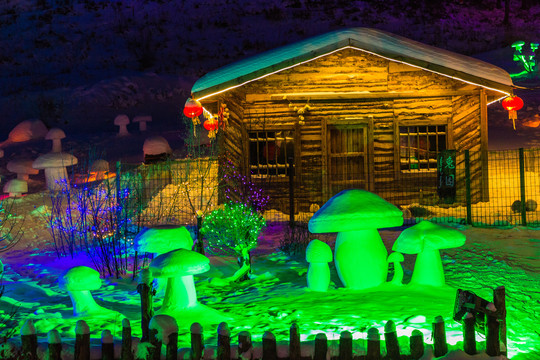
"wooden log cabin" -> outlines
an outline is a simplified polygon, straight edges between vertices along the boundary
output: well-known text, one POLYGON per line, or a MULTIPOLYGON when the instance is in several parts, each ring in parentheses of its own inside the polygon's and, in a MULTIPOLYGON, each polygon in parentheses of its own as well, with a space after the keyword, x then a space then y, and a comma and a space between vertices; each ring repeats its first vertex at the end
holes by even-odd
MULTIPOLYGON (((197 81, 192 88, 192 97, 201 101, 208 110, 215 114, 226 103, 230 116, 224 131, 219 130, 221 151, 240 169, 254 180, 266 185, 276 209, 287 212, 289 204, 289 175, 293 174, 296 211, 307 211, 313 204, 320 205, 336 193, 347 188, 360 188, 375 192, 397 205, 407 204, 437 193, 437 155, 444 149, 457 149, 457 167, 463 168, 463 150, 471 150, 470 169, 474 202, 487 199, 488 174, 486 150, 488 146, 487 105, 511 94, 513 85, 509 74, 500 68, 476 59, 427 45, 375 29, 354 28, 321 35, 248 58, 208 73, 197 81)), ((464 199, 464 171, 458 171, 456 177, 458 199, 464 199)))

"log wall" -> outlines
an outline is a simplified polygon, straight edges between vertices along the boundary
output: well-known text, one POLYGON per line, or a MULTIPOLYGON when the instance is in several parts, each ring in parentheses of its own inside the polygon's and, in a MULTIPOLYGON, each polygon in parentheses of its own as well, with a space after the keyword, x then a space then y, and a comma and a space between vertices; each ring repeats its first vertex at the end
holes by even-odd
MULTIPOLYGON (((259 129, 278 129, 284 127, 298 127, 296 137, 299 142, 295 158, 297 169, 297 190, 295 194, 304 208, 310 206, 304 202, 322 204, 333 194, 325 194, 327 157, 326 125, 357 122, 358 126, 365 126, 367 130, 369 175, 365 185, 368 190, 378 192, 387 189, 401 189, 409 177, 414 182, 415 174, 403 174, 399 168, 399 147, 398 130, 400 125, 447 125, 447 148, 459 150, 469 149, 473 152, 480 150, 481 124, 480 88, 464 82, 418 68, 390 61, 378 56, 354 49, 345 49, 329 55, 265 77, 219 95, 220 101, 226 102, 231 114, 224 142, 224 150, 248 174, 248 165, 247 131, 259 129), (304 115, 304 123, 299 125, 299 118, 293 107, 301 107, 308 103, 311 107, 304 115)), ((276 202, 287 204, 288 191, 280 186, 288 186, 286 179, 275 179, 272 191, 276 202)), ((406 202, 417 196, 423 185, 429 193, 436 191, 436 173, 432 173, 434 181, 419 185, 416 191, 407 190, 407 201, 402 195, 396 196, 406 202)), ((481 167, 479 162, 470 170, 476 181, 480 181, 481 167)), ((478 199, 480 194, 475 194, 473 199, 478 199)))

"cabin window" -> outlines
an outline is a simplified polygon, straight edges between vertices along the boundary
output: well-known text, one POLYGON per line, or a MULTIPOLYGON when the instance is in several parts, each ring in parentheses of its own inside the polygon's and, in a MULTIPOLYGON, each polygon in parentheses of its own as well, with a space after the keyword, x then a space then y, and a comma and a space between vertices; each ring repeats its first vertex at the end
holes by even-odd
POLYGON ((428 126, 399 126, 400 160, 400 169, 405 172, 430 171, 436 171, 437 167, 437 155, 442 151, 446 149, 446 125, 430 125, 428 126))
POLYGON ((292 162, 294 168, 294 132, 285 130, 262 130, 258 131, 248 131, 249 141, 249 159, 251 175, 288 175, 289 171, 288 160, 292 162))

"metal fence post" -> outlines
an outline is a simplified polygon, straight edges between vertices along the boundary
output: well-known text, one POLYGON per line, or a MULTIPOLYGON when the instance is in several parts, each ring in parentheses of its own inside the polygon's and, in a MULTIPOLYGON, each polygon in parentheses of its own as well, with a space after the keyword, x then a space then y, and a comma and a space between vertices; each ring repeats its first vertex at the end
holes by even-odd
POLYGON ((467 224, 471 225, 472 224, 471 203, 471 189, 470 166, 470 157, 469 150, 465 150, 465 175, 466 197, 466 204, 467 220, 467 224))
POLYGON ((526 207, 525 186, 525 180, 524 157, 524 150, 523 148, 519 148, 519 159, 520 179, 520 183, 521 205, 521 213, 522 225, 525 226, 527 225, 526 207))

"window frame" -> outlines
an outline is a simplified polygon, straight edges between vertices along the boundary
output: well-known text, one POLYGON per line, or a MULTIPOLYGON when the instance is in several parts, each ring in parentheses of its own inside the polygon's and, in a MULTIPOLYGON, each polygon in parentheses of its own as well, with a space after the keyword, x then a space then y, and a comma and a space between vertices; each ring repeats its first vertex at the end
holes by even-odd
POLYGON ((395 127, 396 145, 396 171, 401 174, 433 173, 437 171, 437 155, 443 150, 449 149, 449 125, 447 121, 407 121, 405 122, 397 122, 395 127), (418 167, 412 168, 410 159, 413 152, 411 149, 415 149, 418 154, 423 150, 426 154, 425 159, 417 158, 417 165, 423 163, 427 164, 425 168, 418 167), (436 142, 435 150, 429 150, 430 144, 430 136, 435 136, 436 142), (444 135, 444 143, 442 149, 438 143, 440 135, 444 135), (416 135, 416 148, 412 147, 411 138, 416 135), (408 146, 402 147, 402 137, 406 137, 408 146), (425 141, 425 150, 418 145, 423 138, 425 141), (401 156, 404 148, 409 156, 401 156), (407 133, 402 132, 402 128, 407 128, 407 133), (419 127, 425 127, 425 131, 420 131, 419 127), (401 161, 405 158, 409 158, 409 161, 401 161), (430 130, 430 127, 435 127, 435 130, 430 130), (407 168, 403 168, 403 164, 406 164, 407 168), (415 131, 411 131, 411 128, 416 128, 415 131), (429 155, 433 152, 433 156, 429 155))
MULTIPOLYGON (((296 128, 292 126, 272 127, 246 129, 247 157, 247 164, 249 172, 252 177, 257 177, 261 178, 278 176, 283 177, 289 176, 289 166, 288 159, 289 155, 286 151, 291 151, 293 158, 293 175, 296 170, 296 158, 299 154, 296 154, 296 145, 298 138, 296 128), (259 153, 261 146, 255 145, 258 153, 257 160, 254 165, 252 157, 252 143, 267 143, 270 141, 285 141, 285 146, 281 145, 279 149, 286 149, 282 159, 279 153, 274 152, 273 158, 265 162, 261 162, 261 158, 264 154, 259 153), (290 133, 280 136, 275 136, 280 132, 287 132, 290 133), (273 133, 270 137, 267 133, 273 133), (263 138, 259 135, 263 133, 263 138), (272 160, 276 164, 271 164, 272 160)), ((268 157, 268 146, 262 145, 266 149, 268 157)))

